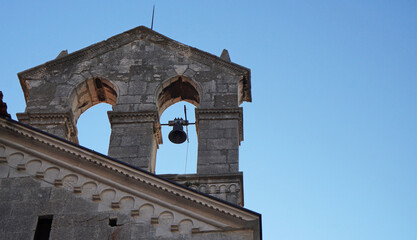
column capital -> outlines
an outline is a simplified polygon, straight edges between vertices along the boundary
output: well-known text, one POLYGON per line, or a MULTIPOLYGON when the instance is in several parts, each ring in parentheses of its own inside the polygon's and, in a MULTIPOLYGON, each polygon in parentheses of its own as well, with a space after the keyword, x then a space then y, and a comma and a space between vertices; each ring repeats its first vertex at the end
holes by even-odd
POLYGON ((16 115, 19 121, 25 124, 27 124, 40 129, 51 133, 68 140, 74 142, 78 144, 77 131, 76 127, 73 121, 73 116, 71 112, 51 113, 29 113, 26 112, 22 113, 17 113, 16 115), (61 134, 52 130, 54 126, 60 126, 64 127, 65 134, 61 134))
POLYGON ((159 115, 157 111, 151 111, 129 112, 122 112, 108 111, 108 116, 111 126, 115 124, 124 124, 147 123, 153 123, 153 130, 155 137, 156 141, 158 144, 162 144, 162 141, 161 126, 159 122, 159 115))

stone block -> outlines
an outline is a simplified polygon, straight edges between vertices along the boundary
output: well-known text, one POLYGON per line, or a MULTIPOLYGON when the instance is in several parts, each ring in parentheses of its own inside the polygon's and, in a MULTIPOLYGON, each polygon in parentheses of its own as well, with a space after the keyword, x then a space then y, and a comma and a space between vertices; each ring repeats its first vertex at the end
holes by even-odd
POLYGON ((237 163, 233 164, 229 164, 229 172, 238 172, 239 170, 239 164, 237 163))
POLYGON ((235 139, 239 139, 239 130, 237 125, 236 125, 232 128, 226 128, 224 129, 224 133, 223 137, 226 138, 235 139))
POLYGON ((130 95, 140 95, 145 93, 147 88, 147 86, 146 82, 136 81, 131 81, 129 82, 128 93, 130 95))
POLYGON ((109 151, 109 156, 111 156, 117 158, 121 158, 127 156, 133 155, 137 155, 138 153, 138 147, 136 146, 124 146, 116 147, 110 146, 109 151))
POLYGON ((71 91, 74 87, 74 86, 66 84, 64 84, 56 86, 55 97, 66 97, 70 95, 71 91))
POLYGON ((230 171, 229 166, 226 164, 214 164, 204 165, 197 163, 197 174, 214 174, 229 173, 230 171))
POLYGON ((13 202, 12 211, 12 215, 17 216, 31 216, 31 215, 35 216, 36 214, 36 210, 39 209, 38 203, 36 201, 30 202, 26 201, 16 200, 14 201, 13 202))
POLYGON ((225 164, 227 161, 227 153, 223 153, 220 151, 198 151, 198 162, 202 164, 206 164, 221 163, 225 164))
POLYGON ((10 190, 9 189, 11 188, 13 181, 13 179, 6 178, 4 179, 0 179, 0 191, 10 190))
POLYGON ((202 139, 207 139, 209 138, 214 139, 223 138, 225 134, 225 129, 209 129, 201 127, 200 126, 199 133, 199 138, 202 139))
POLYGON ((7 164, 3 163, 0 163, 0 178, 7 178, 9 174, 9 168, 10 168, 7 164))
POLYGON ((85 226, 81 227, 76 227, 74 230, 74 239, 97 239, 98 233, 98 228, 94 226, 85 226))
POLYGON ((118 102, 122 104, 132 103, 136 103, 140 101, 140 97, 135 95, 126 95, 124 96, 119 96, 118 102))
POLYGON ((229 119, 225 120, 223 119, 221 120, 203 120, 200 122, 208 121, 208 128, 211 129, 238 129, 239 127, 238 123, 239 123, 237 119, 229 119))
POLYGON ((214 96, 214 106, 220 108, 234 108, 238 107, 238 99, 237 95, 218 95, 214 96))
POLYGON ((2 218, 9 217, 11 215, 12 209, 12 203, 14 202, 7 201, 9 202, 4 201, 0 201, 0 212, 2 216, 2 218))
POLYGON ((227 150, 227 162, 230 163, 238 163, 239 161, 239 152, 236 148, 236 150, 227 150))
MULTIPOLYGON (((62 226, 58 226, 52 227, 50 234, 50 239, 76 239, 74 233, 75 229, 71 226, 67 226, 63 225, 62 226)), ((81 239, 83 239, 82 237, 81 239)))
POLYGON ((134 135, 124 135, 121 139, 120 146, 124 147, 125 146, 139 146, 144 143, 143 142, 144 139, 134 135))
POLYGON ((237 140, 231 139, 225 139, 219 138, 221 139, 207 139, 207 144, 206 149, 209 150, 213 150, 230 149, 238 149, 238 147, 237 140))
POLYGON ((225 93, 229 92, 228 85, 229 84, 222 84, 218 83, 217 86, 217 92, 221 93, 225 93))
POLYGON ((135 223, 137 224, 133 224, 131 228, 131 239, 152 239, 152 236, 154 236, 154 228, 149 225, 148 225, 141 223, 135 223))
POLYGON ((113 228, 109 227, 111 226, 106 226, 104 227, 100 227, 100 228, 97 234, 97 238, 95 239, 112 239, 112 236, 113 228))
POLYGON ((30 175, 26 172, 22 171, 20 171, 14 168, 10 168, 8 177, 11 178, 20 178, 29 176, 30 175))

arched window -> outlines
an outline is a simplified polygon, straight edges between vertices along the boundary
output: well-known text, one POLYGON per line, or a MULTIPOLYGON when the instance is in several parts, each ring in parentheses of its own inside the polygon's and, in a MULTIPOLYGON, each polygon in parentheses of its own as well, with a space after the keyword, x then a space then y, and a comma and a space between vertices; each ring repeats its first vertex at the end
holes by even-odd
MULTIPOLYGON (((169 121, 175 118, 184 118, 184 104, 187 109, 187 118, 190 123, 195 123, 195 108, 199 105, 200 99, 199 89, 195 82, 184 76, 177 76, 163 83, 157 93, 157 104, 159 112, 161 124, 165 124, 169 121)), ((197 147, 198 143, 195 125, 188 125, 188 132, 189 144, 187 141, 182 144, 174 144, 168 139, 168 135, 172 128, 167 126, 162 126, 162 132, 163 144, 160 145, 157 153, 156 166, 155 172, 158 174, 167 174, 172 173, 181 174, 196 173, 197 159, 197 147)), ((186 127, 184 125, 184 131, 186 131, 186 127)))
MULTIPOLYGON (((188 125, 188 134, 189 142, 185 142, 181 144, 174 144, 168 139, 168 135, 173 128, 170 126, 162 126, 162 132, 163 144, 159 145, 156 162, 156 168, 155 172, 158 174, 189 174, 196 173, 197 165, 197 152, 198 140, 195 125, 188 125)), ((169 121, 180 117, 184 119, 184 105, 186 106, 187 112, 187 118, 190 123, 195 123, 195 106, 184 101, 181 101, 171 106, 165 110, 160 118, 160 123, 167 123, 169 121)), ((186 127, 184 127, 184 131, 186 131, 186 127)))
POLYGON ((71 108, 73 116, 73 122, 77 124, 78 140, 80 144, 103 154, 107 155, 111 130, 107 115, 107 111, 111 111, 111 106, 116 104, 118 94, 114 85, 109 81, 100 77, 95 77, 87 80, 78 85, 73 91, 70 98, 71 100, 71 108))
POLYGON ((107 111, 112 111, 112 105, 104 103, 100 103, 90 108, 81 115, 78 120, 77 124, 78 134, 78 138, 80 145, 84 146, 100 153, 107 155, 108 151, 111 129, 110 124, 108 120, 107 111))
POLYGON ((113 84, 109 81, 99 77, 95 77, 87 80, 78 85, 72 92, 70 99, 72 100, 71 107, 75 123, 76 123, 80 115, 88 109, 93 106, 99 103, 107 103, 111 105, 115 105, 117 100, 117 90, 113 84))

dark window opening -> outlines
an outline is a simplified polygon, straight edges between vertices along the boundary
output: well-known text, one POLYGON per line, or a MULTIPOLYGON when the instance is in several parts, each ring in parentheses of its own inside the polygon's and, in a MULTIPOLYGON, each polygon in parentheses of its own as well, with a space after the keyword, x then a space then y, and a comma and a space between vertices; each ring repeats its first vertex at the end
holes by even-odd
POLYGON ((117 218, 110 218, 109 221, 109 226, 113 227, 117 226, 117 218))
POLYGON ((34 240, 48 240, 50 235, 51 228, 53 219, 53 216, 52 215, 49 215, 45 216, 39 216, 35 233, 34 240))

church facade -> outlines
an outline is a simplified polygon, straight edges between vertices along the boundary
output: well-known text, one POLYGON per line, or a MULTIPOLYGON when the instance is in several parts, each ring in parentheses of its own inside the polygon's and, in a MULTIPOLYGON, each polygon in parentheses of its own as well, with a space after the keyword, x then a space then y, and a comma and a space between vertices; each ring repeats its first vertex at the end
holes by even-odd
POLYGON ((251 101, 250 70, 231 62, 226 50, 218 57, 175 41, 145 27, 141 26, 70 54, 64 51, 53 60, 18 74, 27 105, 24 113, 17 114, 19 122, 7 118, 0 118, 0 208, 2 213, 0 219, 0 234, 8 239, 261 239, 261 214, 243 208, 243 174, 239 170, 239 146, 243 138, 243 110, 239 105, 244 101, 251 101), (179 101, 186 101, 195 105, 196 125, 198 136, 197 174, 188 175, 155 175, 155 163, 158 146, 162 144, 160 116, 166 108, 179 101), (111 125, 111 133, 108 157, 78 145, 76 122, 80 115, 89 108, 101 102, 112 104, 113 108, 108 114, 111 125))

